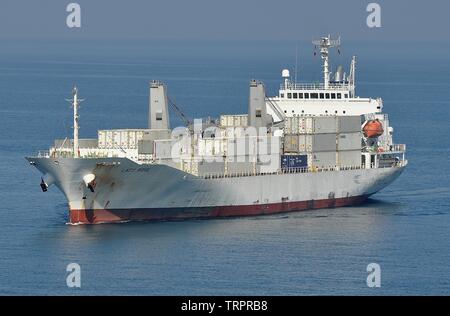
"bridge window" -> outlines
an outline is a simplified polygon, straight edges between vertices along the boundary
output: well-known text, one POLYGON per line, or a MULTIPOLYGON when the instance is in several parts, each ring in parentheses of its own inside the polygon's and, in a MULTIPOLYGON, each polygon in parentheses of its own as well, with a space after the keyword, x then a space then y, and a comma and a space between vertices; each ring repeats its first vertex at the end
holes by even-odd
POLYGON ((309 99, 309 93, 305 93, 304 95, 305 99, 309 99))
POLYGON ((296 99, 297 99, 298 94, 297 93, 293 93, 293 98, 296 99))
POLYGON ((337 93, 337 99, 341 99, 341 93, 337 93))
POLYGON ((328 93, 325 94, 326 98, 326 99, 330 99, 330 94, 328 93))
POLYGON ((284 94, 282 92, 280 95, 281 98, 284 98, 284 94))
POLYGON ((299 93, 298 97, 299 95, 299 99, 303 99, 303 93, 299 93))
POLYGON ((324 99, 324 93, 320 93, 320 99, 324 99))
POLYGON ((290 93, 288 93, 287 96, 288 99, 291 99, 292 98, 292 94, 290 93))
POLYGON ((336 99, 336 94, 335 93, 331 93, 331 99, 336 99))
POLYGON ((311 99, 318 99, 318 93, 311 93, 310 95, 311 99))
POLYGON ((343 95, 346 97, 344 98, 348 98, 348 94, 343 95))

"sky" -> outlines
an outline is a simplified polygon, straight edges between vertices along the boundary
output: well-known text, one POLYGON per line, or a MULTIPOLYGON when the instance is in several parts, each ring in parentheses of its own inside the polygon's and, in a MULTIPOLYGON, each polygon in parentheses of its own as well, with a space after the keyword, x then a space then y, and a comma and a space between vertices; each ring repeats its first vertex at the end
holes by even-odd
POLYGON ((93 39, 102 38, 191 40, 308 40, 323 34, 338 34, 349 40, 398 41, 441 41, 450 42, 450 0, 381 0, 375 1, 355 0, 198 0, 40 0, 0 0, 0 38, 80 38, 93 39), (78 3, 81 8, 81 28, 68 28, 66 24, 66 6, 72 2, 78 3), (369 28, 365 22, 369 13, 365 10, 370 2, 377 2, 381 7, 381 28, 369 28))

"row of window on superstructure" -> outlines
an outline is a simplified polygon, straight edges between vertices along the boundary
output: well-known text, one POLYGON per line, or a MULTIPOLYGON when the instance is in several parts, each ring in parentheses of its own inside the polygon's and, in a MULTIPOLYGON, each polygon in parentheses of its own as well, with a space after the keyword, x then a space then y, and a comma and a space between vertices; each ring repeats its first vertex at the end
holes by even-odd
MULTIPOLYGON (((314 116, 314 114, 305 114, 305 111, 303 110, 301 110, 301 114, 296 113, 295 110, 292 110, 292 113, 295 117, 296 115, 303 116, 314 116)), ((324 113, 326 115, 331 115, 331 111, 330 114, 328 110, 325 110, 324 113)), ((336 116, 339 113, 338 110, 335 110, 334 113, 336 116)), ((343 109, 342 114, 346 114, 346 111, 344 110, 343 109)), ((285 111, 283 112, 287 114, 287 110, 283 110, 285 111)), ((319 114, 322 115, 324 114, 319 114)))
MULTIPOLYGON (((344 94, 340 93, 298 93, 294 92, 292 93, 287 93, 287 98, 290 99, 342 99, 342 95, 345 98, 349 98, 347 93, 344 94)), ((284 98, 284 93, 281 93, 279 97, 284 98)))

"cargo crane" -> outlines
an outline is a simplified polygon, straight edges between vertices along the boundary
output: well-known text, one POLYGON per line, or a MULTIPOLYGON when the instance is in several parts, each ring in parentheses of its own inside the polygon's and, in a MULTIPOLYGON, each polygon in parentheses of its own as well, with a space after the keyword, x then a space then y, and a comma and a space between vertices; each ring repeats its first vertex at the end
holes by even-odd
POLYGON ((177 115, 184 123, 186 127, 188 127, 192 125, 192 121, 187 117, 175 103, 168 97, 168 103, 174 110, 177 115))

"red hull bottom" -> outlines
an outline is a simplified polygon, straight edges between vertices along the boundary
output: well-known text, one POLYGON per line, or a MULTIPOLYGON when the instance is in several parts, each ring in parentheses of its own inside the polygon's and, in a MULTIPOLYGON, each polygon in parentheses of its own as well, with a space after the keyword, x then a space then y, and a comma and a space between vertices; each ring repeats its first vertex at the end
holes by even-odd
POLYGON ((264 204, 228 206, 202 207, 188 208, 190 207, 174 208, 149 208, 127 209, 70 210, 70 223, 75 224, 117 223, 131 221, 173 220, 230 217, 246 216, 265 215, 306 210, 347 206, 360 204, 366 201, 368 196, 364 196, 330 199, 264 204))

